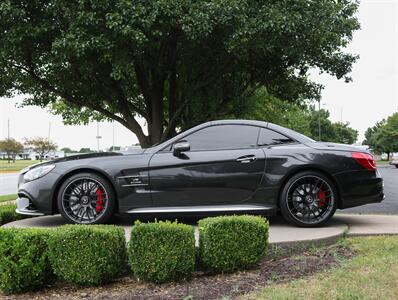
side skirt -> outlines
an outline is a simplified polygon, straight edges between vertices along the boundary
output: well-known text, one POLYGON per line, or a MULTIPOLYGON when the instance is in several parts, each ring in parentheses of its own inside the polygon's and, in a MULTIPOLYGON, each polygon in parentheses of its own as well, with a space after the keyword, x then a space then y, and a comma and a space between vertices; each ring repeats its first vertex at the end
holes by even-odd
POLYGON ((163 213, 210 213, 215 212, 224 213, 239 212, 267 212, 267 214, 274 214, 276 211, 275 207, 271 206, 255 205, 216 205, 212 206, 185 206, 163 207, 150 207, 130 209, 125 213, 132 214, 140 214, 163 213))

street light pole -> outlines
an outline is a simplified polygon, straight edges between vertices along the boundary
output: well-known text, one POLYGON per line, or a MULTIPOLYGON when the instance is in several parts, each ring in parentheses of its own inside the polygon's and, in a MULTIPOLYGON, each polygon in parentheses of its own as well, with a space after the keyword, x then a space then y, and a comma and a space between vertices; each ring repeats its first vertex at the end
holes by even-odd
POLYGON ((115 151, 115 123, 113 119, 112 124, 112 151, 115 151))
POLYGON ((99 123, 97 120, 97 137, 96 135, 97 143, 97 152, 99 152, 99 142, 101 138, 101 136, 99 134, 99 123))
POLYGON ((318 103, 318 125, 319 141, 321 141, 321 112, 320 110, 321 98, 319 98, 318 103))

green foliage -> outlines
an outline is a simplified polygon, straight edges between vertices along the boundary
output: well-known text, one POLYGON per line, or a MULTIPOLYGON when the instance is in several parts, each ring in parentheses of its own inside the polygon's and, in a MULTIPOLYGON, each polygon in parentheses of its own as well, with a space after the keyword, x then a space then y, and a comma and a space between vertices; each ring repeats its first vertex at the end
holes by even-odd
POLYGON ((41 161, 45 156, 46 154, 57 149, 57 144, 51 141, 50 139, 42 137, 34 137, 36 138, 26 139, 24 143, 28 146, 32 147, 34 151, 35 151, 39 154, 41 161))
POLYGON ((66 281, 82 285, 97 285, 114 279, 124 271, 127 261, 127 256, 124 232, 123 228, 109 225, 67 225, 53 230, 48 242, 50 261, 55 274, 66 281))
POLYGON ((309 113, 305 104, 300 106, 295 103, 281 100, 269 94, 266 88, 260 88, 254 92, 254 93, 248 100, 250 104, 242 116, 247 119, 261 120, 277 124, 294 130, 308 136, 311 135, 309 120, 309 113))
POLYGON ((365 135, 365 139, 362 143, 363 145, 367 145, 371 147, 373 151, 382 153, 383 151, 384 150, 379 147, 382 145, 378 145, 376 138, 377 134, 384 125, 385 127, 386 120, 384 119, 375 124, 373 127, 370 127, 366 130, 365 135))
POLYGON ((59 150, 62 151, 65 153, 73 153, 78 152, 76 150, 72 150, 72 149, 68 147, 65 147, 59 150))
MULTIPOLYGON (((0 202, 7 202, 16 200, 18 196, 16 195, 18 194, 10 194, 6 195, 0 195, 0 202)), ((1 221, 0 223, 1 225, 1 221)))
POLYGON ((304 103, 300 105, 293 103, 281 100, 269 94, 265 88, 259 88, 249 99, 248 109, 240 108, 244 110, 243 117, 249 119, 262 120, 280 125, 292 129, 316 140, 319 140, 319 131, 318 120, 320 115, 321 127, 321 141, 351 144, 357 140, 358 132, 350 127, 348 123, 333 123, 329 118, 329 112, 325 110, 318 111, 304 103))
POLYGON ((320 122, 321 136, 320 140, 322 141, 339 143, 352 144, 356 142, 358 135, 358 131, 353 129, 349 127, 349 123, 333 122, 329 119, 330 115, 328 111, 323 109, 319 111, 314 108, 311 108, 310 113, 310 126, 311 132, 310 136, 314 139, 319 140, 319 120, 320 122))
POLYGON ((79 151, 79 153, 90 153, 95 152, 89 148, 81 148, 79 151))
POLYGON ((268 242, 268 234, 269 226, 268 222, 265 218, 257 216, 241 215, 243 216, 226 216, 206 218, 199 221, 199 232, 200 254, 201 261, 206 268, 216 272, 230 272, 242 268, 248 267, 260 261, 266 254, 268 242))
POLYGON ((53 276, 48 259, 47 242, 49 235, 49 231, 42 229, 32 229, 0 228, 0 288, 6 294, 23 292, 40 288, 51 282, 53 276))
POLYGON ((374 151, 382 153, 384 152, 387 153, 398 152, 398 113, 395 113, 391 116, 387 118, 389 119, 377 122, 373 127, 368 128, 365 134, 365 140, 363 144, 369 145, 374 151))
POLYGON ((19 153, 21 153, 23 149, 23 145, 19 142, 12 138, 7 138, 9 139, 1 140, 0 141, 0 152, 5 152, 7 155, 9 161, 10 157, 14 160, 15 160, 15 156, 19 153))
POLYGON ((3 225, 7 223, 22 219, 25 217, 21 215, 16 213, 15 211, 16 209, 16 205, 14 204, 8 204, 4 205, 0 205, 0 225, 3 225))
POLYGON ((158 283, 190 277, 195 265, 195 245, 194 230, 192 226, 168 221, 164 222, 144 223, 136 222, 131 231, 131 238, 129 246, 129 259, 132 270, 137 277, 144 280, 158 283))
POLYGON ((308 79, 308 69, 316 68, 340 79, 351 80, 347 76, 357 56, 342 52, 359 26, 356 16, 358 5, 356 0, 282 1, 237 0, 121 1, 110 0, 92 1, 47 0, 43 1, 20 0, 16 1, 5 0, 0 3, 0 96, 22 93, 31 97, 23 103, 49 107, 68 123, 83 123, 101 118, 114 119, 136 134, 141 144, 146 146, 167 138, 178 128, 184 129, 197 123, 235 113, 238 107, 244 107, 248 96, 254 87, 266 86, 271 94, 283 100, 296 101, 317 97, 317 85, 308 79), (147 120, 149 136, 145 134, 135 116, 141 116, 147 120))

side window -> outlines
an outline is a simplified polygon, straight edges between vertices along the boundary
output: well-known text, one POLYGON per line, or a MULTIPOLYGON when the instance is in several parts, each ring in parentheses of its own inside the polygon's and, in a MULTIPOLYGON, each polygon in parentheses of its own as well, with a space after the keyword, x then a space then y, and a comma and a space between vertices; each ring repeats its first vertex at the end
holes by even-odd
POLYGON ((254 126, 240 125, 217 125, 213 126, 207 127, 191 134, 183 139, 190 143, 191 151, 210 150, 237 149, 255 147, 258 135, 259 128, 254 126))
POLYGON ((259 146, 267 146, 291 143, 295 141, 288 137, 269 129, 262 128, 260 132, 258 143, 259 146))

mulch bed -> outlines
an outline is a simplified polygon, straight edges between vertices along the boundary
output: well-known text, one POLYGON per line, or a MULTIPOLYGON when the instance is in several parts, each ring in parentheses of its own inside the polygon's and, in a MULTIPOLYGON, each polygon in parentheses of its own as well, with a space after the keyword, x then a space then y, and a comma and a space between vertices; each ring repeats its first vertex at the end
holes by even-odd
POLYGON ((341 260, 352 258, 356 253, 346 245, 336 244, 316 250, 313 248, 300 250, 293 255, 287 255, 276 258, 267 258, 251 269, 230 274, 211 275, 204 272, 196 272, 191 280, 182 282, 157 285, 140 282, 132 276, 126 276, 115 282, 99 287, 80 288, 72 285, 67 285, 60 283, 56 286, 49 287, 41 291, 9 296, 0 294, 1 299, 74 299, 78 300, 87 299, 185 299, 218 299, 224 296, 233 299, 272 283, 286 282, 294 279, 301 278, 326 270, 338 265, 341 260))

